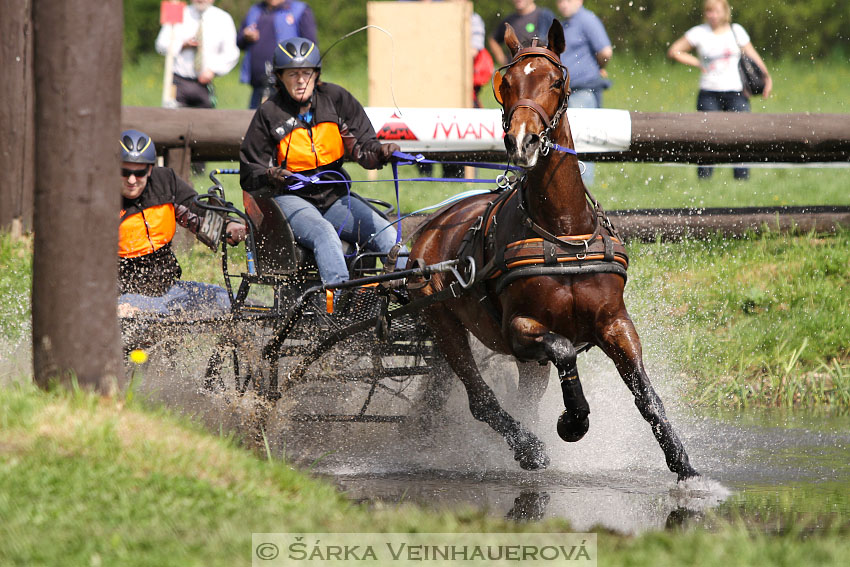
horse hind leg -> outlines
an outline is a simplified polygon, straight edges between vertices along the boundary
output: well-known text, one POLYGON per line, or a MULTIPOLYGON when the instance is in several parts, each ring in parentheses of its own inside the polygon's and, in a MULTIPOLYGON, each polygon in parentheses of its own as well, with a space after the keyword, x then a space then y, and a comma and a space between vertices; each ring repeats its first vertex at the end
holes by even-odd
POLYGON ((559 417, 557 424, 558 435, 566 442, 576 442, 582 439, 589 429, 589 417, 590 409, 583 392, 577 369, 577 353, 571 342, 563 336, 550 332, 543 336, 542 340, 547 357, 554 363, 557 368, 565 409, 559 417))
POLYGON ((666 462, 669 469, 676 474, 679 481, 700 475, 691 465, 688 456, 666 415, 663 403, 651 384, 643 364, 641 344, 633 324, 627 316, 621 316, 610 323, 604 328, 602 334, 603 342, 600 346, 614 362, 618 372, 635 398, 635 403, 642 416, 650 424, 652 431, 665 455, 666 462))
POLYGON ((461 322, 443 306, 434 306, 429 311, 427 318, 433 330, 436 344, 444 354, 452 369, 461 380, 467 392, 470 410, 474 418, 487 424, 494 430, 505 438, 521 468, 528 470, 538 470, 548 466, 550 458, 546 455, 544 443, 502 408, 492 390, 482 378, 473 357, 467 333, 461 322))

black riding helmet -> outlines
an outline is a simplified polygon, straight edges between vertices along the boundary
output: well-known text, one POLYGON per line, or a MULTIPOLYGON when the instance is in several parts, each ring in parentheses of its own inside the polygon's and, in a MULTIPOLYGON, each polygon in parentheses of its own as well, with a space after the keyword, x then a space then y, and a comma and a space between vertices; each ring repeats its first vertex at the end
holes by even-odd
POLYGON ((273 58, 273 67, 277 88, 284 100, 286 105, 296 109, 305 103, 296 101, 291 97, 282 80, 280 73, 288 69, 315 69, 316 80, 318 84, 322 61, 318 46, 312 41, 305 38, 295 37, 284 41, 276 46, 273 58))
POLYGON ((277 45, 274 53, 273 62, 273 67, 276 74, 284 69, 311 68, 321 69, 322 64, 319 50, 315 43, 308 39, 299 37, 293 37, 277 45))
POLYGON ((155 145, 149 135, 133 129, 122 132, 120 141, 122 162, 146 164, 156 164, 156 155, 155 145))

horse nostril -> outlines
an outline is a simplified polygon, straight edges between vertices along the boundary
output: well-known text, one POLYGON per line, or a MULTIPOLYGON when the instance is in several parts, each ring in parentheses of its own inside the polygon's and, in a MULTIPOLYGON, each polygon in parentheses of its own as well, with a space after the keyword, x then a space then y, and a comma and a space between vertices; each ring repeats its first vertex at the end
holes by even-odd
POLYGON ((515 153, 517 148, 517 144, 515 135, 510 134, 506 134, 504 140, 505 145, 506 149, 509 153, 515 153))
POLYGON ((540 139, 539 135, 535 134, 528 134, 525 138, 523 147, 526 151, 535 147, 539 144, 540 139))

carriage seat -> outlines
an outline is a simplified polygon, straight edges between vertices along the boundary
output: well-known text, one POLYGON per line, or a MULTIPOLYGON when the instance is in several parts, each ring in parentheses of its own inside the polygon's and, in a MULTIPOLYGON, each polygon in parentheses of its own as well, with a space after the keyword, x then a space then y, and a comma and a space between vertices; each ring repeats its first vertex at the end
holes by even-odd
MULTIPOLYGON (((291 227, 278 204, 271 197, 258 197, 243 191, 243 199, 245 210, 253 224, 256 243, 256 252, 255 265, 259 275, 290 275, 307 270, 317 270, 314 259, 310 251, 297 243, 291 227)), ((347 255, 353 253, 354 245, 343 240, 343 252, 347 255)))

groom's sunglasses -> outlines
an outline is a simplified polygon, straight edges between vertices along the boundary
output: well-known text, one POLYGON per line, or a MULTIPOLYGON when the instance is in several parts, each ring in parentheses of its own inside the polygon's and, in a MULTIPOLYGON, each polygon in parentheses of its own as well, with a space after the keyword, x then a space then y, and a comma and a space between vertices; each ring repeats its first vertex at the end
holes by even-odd
POLYGON ((140 178, 146 176, 150 169, 146 166, 145 168, 135 170, 129 169, 121 168, 121 173, 122 177, 127 178, 131 176, 136 176, 134 177, 140 178))

